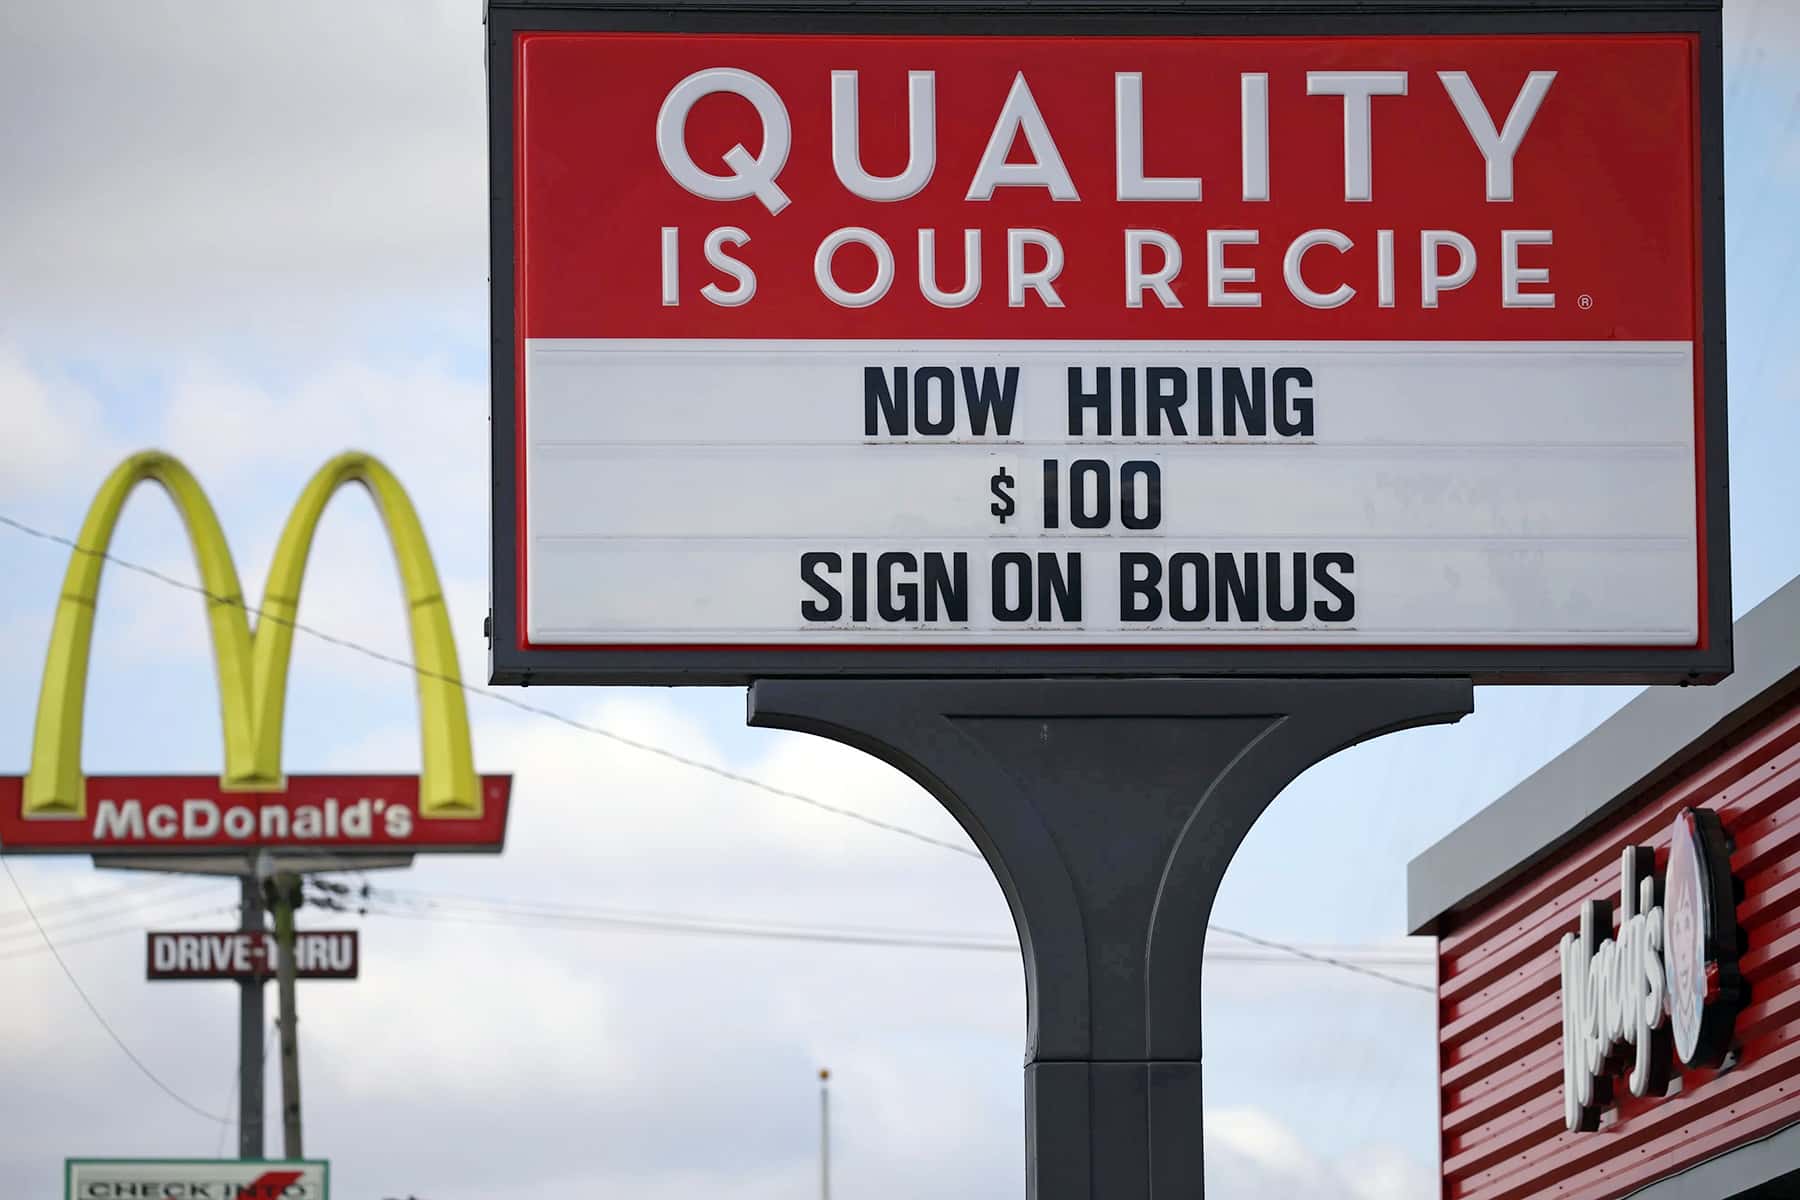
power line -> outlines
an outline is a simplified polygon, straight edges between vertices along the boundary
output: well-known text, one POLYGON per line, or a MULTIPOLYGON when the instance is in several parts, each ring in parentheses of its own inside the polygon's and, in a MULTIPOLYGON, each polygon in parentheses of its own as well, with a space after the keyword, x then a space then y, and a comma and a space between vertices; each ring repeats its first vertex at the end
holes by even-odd
MULTIPOLYGON (((40 916, 98 904, 111 905, 119 901, 141 900, 145 897, 186 885, 191 882, 179 876, 172 876, 152 881, 137 881, 101 891, 83 893, 48 901, 40 901, 36 909, 40 916)), ((0 912, 0 928, 10 924, 26 925, 28 919, 22 910, 0 912)))
MULTIPOLYGON (((270 1046, 279 1033, 279 1020, 271 1020, 270 1027, 263 1039, 263 1054, 260 1068, 266 1071, 267 1058, 270 1046)), ((227 1128, 238 1121, 228 1120, 220 1123, 213 1157, 218 1158, 223 1156, 227 1128)), ((238 1091, 240 1071, 238 1065, 234 1063, 231 1075, 231 1081, 227 1105, 228 1110, 234 1107, 238 1091)))
MULTIPOLYGON (((61 949, 116 937, 129 933, 144 933, 144 922, 139 919, 126 924, 90 932, 71 938, 58 937, 58 947, 61 949)), ((236 906, 224 906, 207 908, 158 918, 170 921, 186 921, 236 911, 236 906)), ((41 942, 0 953, 0 962, 39 956, 46 951, 47 946, 41 942)))
POLYGON ((88 1010, 118 1048, 148 1080, 169 1097, 196 1115, 217 1122, 227 1122, 229 1118, 217 1116, 191 1102, 162 1080, 129 1046, 106 1019, 66 963, 46 929, 38 921, 29 898, 17 879, 6 856, 0 854, 0 864, 51 954, 67 979, 88 1010))
MULTIPOLYGON (((238 1089, 239 1065, 234 1063, 230 1072, 230 1082, 225 1110, 228 1113, 234 1108, 238 1089)), ((222 1158, 228 1129, 233 1122, 226 1120, 219 1123, 217 1128, 215 1146, 213 1153, 215 1159, 222 1158)))
MULTIPOLYGON (((932 939, 897 930, 893 935, 840 933, 822 930, 784 929, 683 924, 645 919, 599 918, 529 918, 517 913, 440 913, 378 907, 354 910, 335 901, 314 903, 329 911, 357 911, 364 916, 457 925, 576 931, 607 928, 621 931, 886 947, 1018 954, 1017 942, 967 939, 932 939)), ((1367 978, 1435 996, 1434 988, 1359 964, 1342 955, 1269 942, 1264 939, 1250 939, 1277 952, 1267 955, 1211 948, 1206 955, 1209 960, 1270 965, 1303 961, 1353 972, 1367 978)), ((1405 961, 1396 955, 1377 955, 1381 962, 1405 961)), ((1217 929, 1221 934, 1234 935, 1235 931, 1217 929)))
MULTIPOLYGON (((144 900, 140 903, 111 903, 104 907, 47 917, 39 909, 39 920, 63 945, 68 943, 68 935, 97 926, 116 923, 123 919, 163 919, 170 906, 190 903, 213 894, 210 885, 184 887, 144 900)), ((33 926, 27 923, 17 928, 0 929, 0 950, 23 944, 29 944, 41 950, 41 945, 33 926)), ((28 920, 20 913, 21 920, 28 920)))
POLYGON ((705 936, 723 936, 784 941, 820 942, 872 946, 905 947, 973 951, 1017 951, 1016 945, 972 941, 934 940, 904 936, 885 937, 871 934, 839 934, 822 931, 787 931, 771 929, 695 926, 609 918, 592 919, 584 923, 569 919, 564 921, 508 919, 504 914, 490 914, 495 920, 476 915, 441 914, 392 909, 369 909, 365 915, 397 919, 467 925, 536 928, 580 928, 584 925, 600 925, 651 932, 705 936))
MULTIPOLYGON (((1018 941, 938 931, 864 926, 826 926, 703 915, 581 907, 558 903, 461 896, 383 888, 364 888, 309 897, 309 902, 322 909, 392 918, 468 925, 570 930, 598 930, 752 938, 834 944, 954 950, 1018 954, 1018 941)), ((1267 964, 1308 962, 1346 970, 1409 989, 1435 994, 1435 989, 1373 968, 1412 965, 1420 960, 1399 950, 1297 947, 1215 925, 1213 931, 1245 942, 1244 948, 1213 946, 1206 951, 1208 960, 1267 964)))
MULTIPOLYGON (((942 930, 899 930, 885 926, 803 923, 732 917, 686 914, 574 904, 552 901, 523 900, 372 886, 361 889, 360 897, 441 908, 456 908, 506 911, 526 916, 533 916, 654 921, 663 923, 717 925, 781 929, 794 929, 841 934, 903 935, 918 938, 961 941, 982 941, 981 935, 942 930)), ((986 942, 1016 950, 1016 942, 988 938, 986 942)), ((335 888, 322 886, 322 890, 337 892, 335 888)))
MULTIPOLYGON (((968 847, 809 796, 651 743, 645 742, 490 689, 470 684, 459 677, 423 668, 416 663, 361 644, 279 614, 268 613, 247 603, 241 596, 224 596, 156 569, 80 543, 68 537, 36 527, 1 513, 0 524, 39 540, 66 547, 73 552, 88 555, 206 599, 212 603, 237 607, 259 619, 274 621, 326 643, 424 677, 452 684, 465 692, 739 784, 965 856, 980 859, 979 853, 968 847)), ((1387 977, 1360 966, 1269 939, 1258 939, 1242 934, 1232 934, 1274 950, 1364 974, 1372 974, 1414 990, 1433 990, 1414 983, 1387 977)))
MULTIPOLYGON (((161 917, 163 911, 174 904, 190 902, 212 893, 211 886, 202 885, 172 892, 139 904, 116 904, 103 909, 65 914, 60 918, 39 918, 65 944, 69 933, 99 924, 114 922, 126 917, 161 917)), ((0 929, 0 949, 26 942, 36 945, 35 930, 29 925, 14 929, 0 929)))
POLYGON ((1210 923, 1208 929, 1260 946, 1289 955, 1360 974, 1435 996, 1436 988, 1406 980, 1360 965, 1340 956, 1311 951, 1289 944, 1267 939, 1210 923))
MULTIPOLYGON (((355 909, 375 915, 426 919, 441 913, 444 920, 544 928, 596 927, 679 934, 698 934, 873 945, 908 946, 963 950, 1018 952, 1015 941, 948 932, 871 927, 820 926, 722 917, 615 910, 572 910, 503 902, 491 905, 465 901, 419 899, 412 902, 422 908, 410 908, 371 895, 374 907, 355 909)), ((334 911, 350 911, 350 903, 331 897, 308 901, 334 911)))

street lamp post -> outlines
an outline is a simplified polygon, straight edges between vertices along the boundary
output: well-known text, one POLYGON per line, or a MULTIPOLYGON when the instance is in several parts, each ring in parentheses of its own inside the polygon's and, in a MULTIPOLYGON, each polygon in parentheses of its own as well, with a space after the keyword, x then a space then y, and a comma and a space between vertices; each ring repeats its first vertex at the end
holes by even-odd
POLYGON ((830 1172, 829 1069, 819 1070, 820 1088, 821 1174, 821 1200, 830 1200, 830 1172))

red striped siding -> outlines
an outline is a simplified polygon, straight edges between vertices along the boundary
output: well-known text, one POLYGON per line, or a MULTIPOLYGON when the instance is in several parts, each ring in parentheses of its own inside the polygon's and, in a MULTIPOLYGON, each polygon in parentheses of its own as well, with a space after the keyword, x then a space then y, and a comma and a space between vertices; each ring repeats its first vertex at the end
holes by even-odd
POLYGON ((1446 920, 1440 943, 1439 1042, 1443 1196, 1448 1200, 1519 1200, 1549 1196, 1572 1200, 1613 1200, 1653 1180, 1800 1120, 1800 699, 1727 742, 1702 763, 1471 911, 1446 920), (1560 976, 1556 948, 1562 934, 1578 929, 1580 903, 1591 898, 1618 902, 1620 850, 1627 844, 1652 844, 1663 869, 1674 813, 1684 804, 1712 808, 1736 840, 1732 868, 1747 890, 1737 914, 1751 945, 1742 963, 1752 1001, 1737 1023, 1742 1059, 1730 1072, 1682 1072, 1668 1096, 1635 1100, 1626 1092, 1596 1133, 1569 1134, 1563 1126, 1560 976))

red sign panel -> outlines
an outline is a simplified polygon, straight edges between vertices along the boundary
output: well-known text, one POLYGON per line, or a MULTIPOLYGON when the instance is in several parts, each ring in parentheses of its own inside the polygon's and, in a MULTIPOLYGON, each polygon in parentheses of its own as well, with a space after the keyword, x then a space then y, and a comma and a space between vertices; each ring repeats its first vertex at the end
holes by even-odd
MULTIPOLYGON (((1304 38, 711 37, 541 33, 516 40, 519 338, 1632 339, 1692 339, 1697 331, 1697 43, 1691 36, 1304 38), (815 269, 821 245, 844 227, 872 232, 892 251, 892 281, 880 296, 855 306, 833 301, 815 269), (1128 231, 1165 233, 1183 264, 1167 285, 1178 306, 1127 290, 1128 231), (957 305, 929 300, 919 273, 952 294, 964 286, 964 238, 979 232, 980 288, 957 305), (929 73, 935 119, 909 138, 909 82, 929 73), (1010 288, 1010 277, 1040 271, 1052 242, 1062 265, 1042 287, 1010 288), (1302 243, 1296 270, 1284 264, 1305 234, 1336 230, 1350 244, 1302 243), (756 281, 750 295, 709 260, 741 262, 756 281), (920 263, 919 231, 931 230, 937 262, 920 263), (1019 270, 1009 264, 1009 230, 1025 236, 1019 270), (689 106, 679 85, 711 70, 689 106), (724 225, 737 231, 708 251, 706 237, 724 225), (710 303, 701 286, 716 285, 733 303, 710 303), (1427 234, 1440 262, 1423 261, 1427 234)), ((831 279, 853 294, 876 280, 876 255, 860 237, 832 254, 831 279)), ((1165 262, 1160 238, 1142 252, 1151 273, 1165 262)))
MULTIPOLYGON (((273 933, 238 931, 153 932, 147 933, 146 962, 148 980, 269 979, 276 974, 279 950, 273 933)), ((294 951, 296 976, 302 979, 356 979, 359 971, 359 936, 356 930, 296 930, 294 951)))
POLYGON ((0 777, 0 848, 9 853, 172 853, 240 852, 262 848, 328 849, 340 853, 499 852, 504 842, 511 776, 483 776, 483 813, 474 820, 421 815, 418 777, 413 775, 351 776, 289 776, 280 792, 225 791, 216 776, 89 776, 86 811, 82 817, 21 815, 21 777, 0 777))

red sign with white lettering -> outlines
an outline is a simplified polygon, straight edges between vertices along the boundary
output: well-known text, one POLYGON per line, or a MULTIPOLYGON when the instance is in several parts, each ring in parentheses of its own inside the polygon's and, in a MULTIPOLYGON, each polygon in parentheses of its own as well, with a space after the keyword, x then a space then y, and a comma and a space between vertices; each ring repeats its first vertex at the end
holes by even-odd
MULTIPOLYGON (((573 338, 1691 339, 1697 331, 1697 44, 1692 36, 1273 38, 718 37, 556 33, 519 35, 516 46, 519 336, 573 338), (891 280, 879 295, 853 307, 834 301, 814 265, 826 238, 846 226, 871 232, 892 254, 891 280), (1183 264, 1166 285, 1179 307, 1127 287, 1137 259, 1154 275, 1171 245, 1183 264), (978 232, 979 289, 957 305, 931 301, 921 280, 951 294, 964 287, 968 230, 978 232), (931 230, 936 262, 920 264, 920 230, 931 230), (1061 261, 1041 287, 1021 279, 1061 261), (1129 248, 1129 230, 1163 235, 1129 248)), ((876 281, 876 251, 859 238, 831 254, 830 279, 858 295, 876 281)))
MULTIPOLYGON (((279 950, 273 933, 241 931, 148 932, 146 950, 147 979, 154 981, 172 980, 267 979, 276 975, 279 950)), ((297 979, 356 979, 359 971, 359 936, 356 930, 296 930, 294 953, 297 979)))
POLYGON ((88 776, 86 813, 79 817, 22 815, 20 777, 0 777, 0 848, 9 853, 240 852, 262 848, 328 849, 340 853, 499 852, 504 842, 511 776, 482 776, 483 812, 474 819, 420 815, 419 780, 416 775, 353 776, 288 776, 283 790, 263 792, 226 791, 216 776, 88 776))

